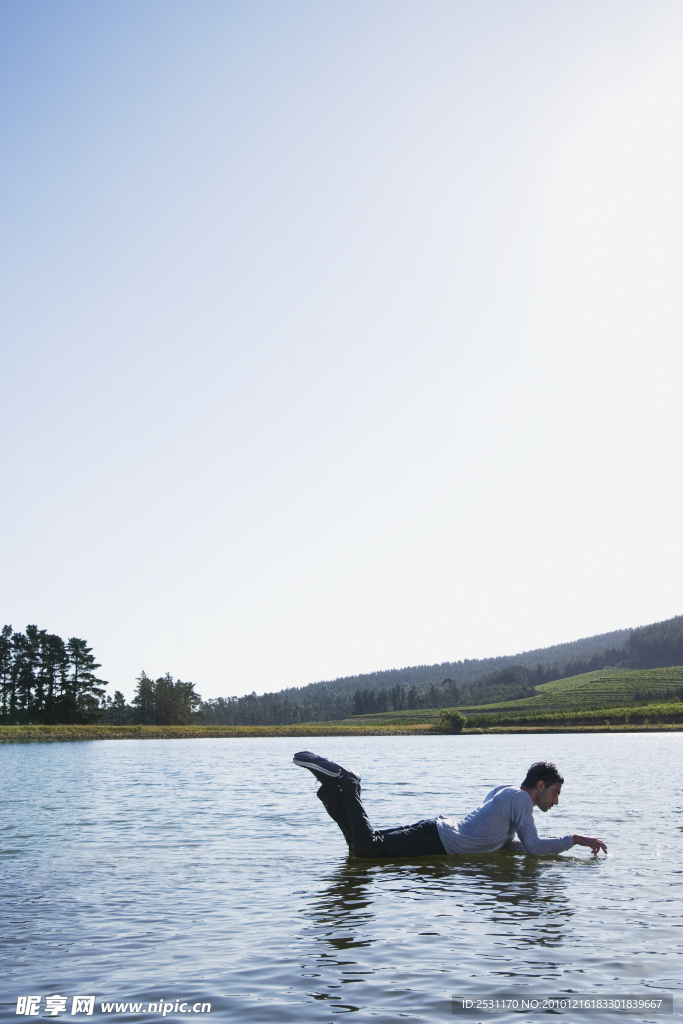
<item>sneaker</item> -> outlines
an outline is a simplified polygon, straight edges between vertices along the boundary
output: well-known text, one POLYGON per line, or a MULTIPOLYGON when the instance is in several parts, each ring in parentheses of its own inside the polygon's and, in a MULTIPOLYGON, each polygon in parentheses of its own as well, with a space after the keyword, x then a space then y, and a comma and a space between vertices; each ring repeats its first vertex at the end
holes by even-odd
POLYGON ((360 778, 356 774, 334 762, 309 751, 303 751, 294 755, 293 761, 297 765, 309 769, 322 783, 332 779, 351 778, 360 781, 360 778))

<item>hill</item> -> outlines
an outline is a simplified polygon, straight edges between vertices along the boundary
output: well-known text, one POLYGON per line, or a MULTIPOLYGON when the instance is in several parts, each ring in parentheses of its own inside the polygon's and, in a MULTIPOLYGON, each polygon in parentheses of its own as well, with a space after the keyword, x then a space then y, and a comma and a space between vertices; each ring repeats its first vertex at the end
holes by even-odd
POLYGON ((410 667, 335 679, 258 695, 254 692, 240 697, 217 698, 202 703, 202 711, 209 725, 269 725, 340 721, 352 716, 393 711, 415 711, 456 706, 477 706, 521 699, 533 699, 543 685, 553 681, 597 672, 609 667, 623 670, 683 665, 683 615, 638 628, 615 631, 514 655, 410 667))
POLYGON ((438 685, 446 678, 453 680, 459 688, 463 688, 512 666, 521 666, 533 672, 541 668, 547 673, 554 671, 556 679, 577 673, 566 671, 579 663, 598 659, 606 654, 616 663, 624 662, 634 668, 645 668, 683 664, 683 615, 634 629, 628 628, 512 655, 481 659, 469 659, 374 672, 309 684, 303 687, 280 692, 296 694, 301 697, 318 692, 352 693, 359 689, 374 691, 400 686, 407 687, 432 683, 438 685))
POLYGON ((288 691, 301 697, 324 690, 328 691, 354 693, 357 689, 374 691, 399 685, 406 687, 431 683, 439 684, 446 678, 452 679, 459 687, 463 687, 488 675, 514 665, 535 669, 539 666, 553 665, 560 673, 571 662, 588 659, 607 650, 623 653, 623 649, 633 631, 629 628, 512 655, 480 659, 468 659, 380 671, 313 683, 288 691))
MULTIPOLYGON (((683 666, 645 670, 627 670, 609 669, 546 683, 538 687, 535 696, 521 699, 480 705, 462 706, 458 708, 466 717, 494 716, 503 713, 512 718, 516 713, 524 715, 549 712, 571 712, 659 703, 683 701, 683 666)), ((352 717, 346 721, 361 724, 437 723, 440 712, 438 708, 406 711, 352 717)))

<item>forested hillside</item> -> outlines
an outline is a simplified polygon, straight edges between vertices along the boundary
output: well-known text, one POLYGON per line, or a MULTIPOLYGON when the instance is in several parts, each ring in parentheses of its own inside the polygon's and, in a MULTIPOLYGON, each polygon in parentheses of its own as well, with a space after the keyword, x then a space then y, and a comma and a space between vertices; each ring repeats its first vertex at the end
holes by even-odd
POLYGON ((629 666, 635 668, 652 668, 683 664, 683 616, 676 617, 633 630, 627 641, 628 661, 629 666))
POLYGON ((220 698, 203 702, 202 710, 208 724, 269 725, 341 720, 356 715, 473 705, 533 697, 537 686, 547 682, 613 666, 641 668, 683 664, 683 615, 673 619, 632 630, 623 630, 514 655, 392 670, 316 683, 260 695, 253 693, 238 697, 220 698))
POLYGON ((358 690, 371 690, 390 689, 398 685, 408 688, 432 683, 436 685, 450 677, 461 689, 487 675, 515 665, 521 665, 530 669, 553 666, 561 675, 566 666, 573 662, 583 662, 608 650, 617 650, 622 658, 624 646, 632 632, 629 628, 514 655, 482 659, 471 659, 376 672, 310 684, 304 687, 281 692, 304 696, 320 691, 343 692, 352 693, 358 690))

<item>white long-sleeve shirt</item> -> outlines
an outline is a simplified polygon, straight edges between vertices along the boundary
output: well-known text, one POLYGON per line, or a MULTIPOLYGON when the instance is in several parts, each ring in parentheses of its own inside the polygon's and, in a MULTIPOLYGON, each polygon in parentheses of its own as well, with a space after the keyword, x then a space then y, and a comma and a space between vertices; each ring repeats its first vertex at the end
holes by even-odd
POLYGON ((441 842, 449 854, 493 852, 502 848, 510 849, 535 855, 559 853, 573 847, 572 835, 542 839, 538 836, 533 816, 533 803, 528 793, 519 787, 509 786, 498 786, 487 795, 482 805, 457 822, 442 816, 436 819, 441 842), (514 839, 516 833, 518 840, 514 839))

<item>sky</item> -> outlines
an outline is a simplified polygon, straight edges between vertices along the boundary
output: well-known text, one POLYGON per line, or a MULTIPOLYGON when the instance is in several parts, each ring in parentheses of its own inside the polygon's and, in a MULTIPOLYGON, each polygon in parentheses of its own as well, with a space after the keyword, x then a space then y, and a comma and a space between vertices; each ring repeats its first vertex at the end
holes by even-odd
POLYGON ((140 671, 191 680, 204 698, 273 690, 375 670, 508 654, 663 619, 682 613, 683 385, 683 4, 661 0, 386 0, 0 0, 0 289, 0 426, 2 465, 0 604, 3 622, 88 640, 110 685, 131 696, 140 671))

